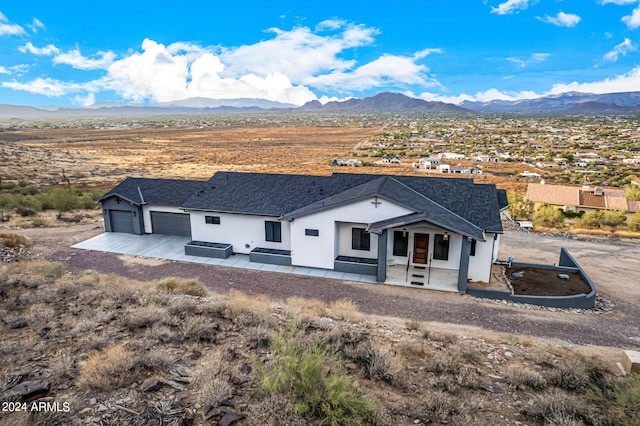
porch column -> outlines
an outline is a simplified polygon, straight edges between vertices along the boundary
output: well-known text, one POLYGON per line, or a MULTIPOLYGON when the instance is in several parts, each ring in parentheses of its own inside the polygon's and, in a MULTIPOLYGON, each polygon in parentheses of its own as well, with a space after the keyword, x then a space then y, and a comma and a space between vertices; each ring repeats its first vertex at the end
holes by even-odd
POLYGON ((387 254, 387 230, 383 230, 381 234, 378 235, 378 239, 377 276, 377 282, 386 282, 387 254))
POLYGON ((471 248, 471 241, 468 237, 464 236, 462 240, 461 252, 459 269, 458 284, 458 291, 461 293, 466 293, 467 289, 467 283, 469 264, 469 260, 471 248))

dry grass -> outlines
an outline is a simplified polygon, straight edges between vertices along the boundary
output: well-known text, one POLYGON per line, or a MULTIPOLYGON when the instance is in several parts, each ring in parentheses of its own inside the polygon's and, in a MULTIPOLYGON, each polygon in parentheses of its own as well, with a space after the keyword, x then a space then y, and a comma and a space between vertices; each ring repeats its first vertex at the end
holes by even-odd
POLYGON ((119 345, 114 345, 99 351, 94 352, 89 355, 82 365, 76 381, 76 386, 81 389, 86 390, 110 390, 122 387, 132 383, 130 382, 136 378, 132 376, 131 371, 135 362, 135 355, 129 350, 123 346, 119 345))
POLYGON ((191 279, 178 277, 166 277, 156 282, 156 287, 160 292, 172 294, 180 294, 203 297, 208 295, 208 292, 205 286, 199 280, 192 278, 191 279))
POLYGON ((0 242, 3 246, 11 248, 20 247, 27 247, 32 245, 31 239, 25 236, 13 233, 0 233, 0 242))
POLYGON ((328 307, 329 317, 350 322, 358 322, 362 320, 363 316, 359 311, 357 305, 353 301, 346 299, 341 299, 333 301, 328 307))
POLYGON ((508 383, 520 389, 530 388, 534 390, 539 390, 545 388, 547 385, 547 380, 537 371, 528 366, 518 362, 514 362, 507 365, 504 369, 505 378, 508 383))
POLYGON ((304 315, 314 317, 325 317, 329 316, 329 311, 326 305, 323 301, 316 299, 308 299, 297 297, 291 297, 286 300, 286 305, 290 310, 293 315, 304 315))

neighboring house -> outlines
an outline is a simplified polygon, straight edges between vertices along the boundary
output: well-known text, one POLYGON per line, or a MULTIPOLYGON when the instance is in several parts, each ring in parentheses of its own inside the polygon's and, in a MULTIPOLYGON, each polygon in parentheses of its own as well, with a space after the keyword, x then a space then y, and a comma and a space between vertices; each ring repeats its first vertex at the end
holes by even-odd
POLYGON ((427 157, 425 158, 421 158, 418 162, 418 164, 429 170, 433 169, 437 169, 439 164, 440 164, 440 159, 435 157, 427 157))
POLYGON ((102 203, 106 230, 111 232, 189 234, 192 244, 208 245, 212 248, 211 257, 228 257, 231 253, 248 254, 251 261, 375 275, 378 282, 412 286, 428 286, 430 277, 440 277, 439 286, 465 293, 468 280, 489 282, 492 264, 498 254, 499 237, 502 232, 500 212, 507 207, 506 193, 492 185, 475 183, 470 179, 446 179, 430 177, 372 175, 335 173, 330 176, 316 176, 227 172, 218 172, 207 182, 128 178, 98 200, 102 203), (175 219, 175 226, 157 226, 158 213, 165 213, 163 220, 175 219), (183 232, 182 224, 189 221, 189 233, 183 232), (127 217, 131 225, 122 223, 127 217))
POLYGON ((439 159, 444 160, 462 160, 466 157, 462 154, 449 152, 442 152, 444 153, 440 153, 437 155, 439 159))
POLYGON ((594 187, 587 185, 583 186, 551 185, 543 183, 529 183, 526 198, 530 201, 537 205, 542 204, 547 204, 557 206, 566 211, 571 211, 576 212, 580 211, 601 210, 618 210, 623 211, 629 215, 640 211, 640 203, 626 199, 625 190, 606 189, 599 187, 594 187))
POLYGON ((384 155, 382 159, 383 162, 388 163, 400 164, 401 162, 401 160, 396 156, 390 156, 384 155))
POLYGON ((338 166, 346 166, 355 167, 362 166, 362 162, 360 160, 352 159, 337 159, 332 162, 332 167, 333 165, 338 166))

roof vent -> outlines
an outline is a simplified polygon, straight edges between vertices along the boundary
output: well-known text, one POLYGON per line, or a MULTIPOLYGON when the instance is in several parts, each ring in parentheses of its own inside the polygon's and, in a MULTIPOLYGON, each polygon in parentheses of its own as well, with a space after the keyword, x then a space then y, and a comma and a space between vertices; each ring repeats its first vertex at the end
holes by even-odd
POLYGON ((604 193, 603 188, 601 187, 595 187, 594 192, 594 194, 598 196, 602 196, 604 193))
POLYGON ((591 192, 590 186, 588 185, 583 185, 582 187, 582 191, 587 193, 591 192))

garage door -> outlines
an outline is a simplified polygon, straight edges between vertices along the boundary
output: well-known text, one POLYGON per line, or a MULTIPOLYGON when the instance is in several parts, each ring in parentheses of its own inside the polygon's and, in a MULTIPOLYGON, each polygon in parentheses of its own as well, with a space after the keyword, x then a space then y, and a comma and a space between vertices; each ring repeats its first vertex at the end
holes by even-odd
POLYGON ((134 229, 132 211, 110 210, 109 214, 110 214, 111 229, 113 233, 114 232, 134 233, 134 229))
POLYGON ((190 229, 190 223, 189 214, 172 213, 164 212, 157 212, 151 211, 150 213, 153 233, 158 234, 174 235, 181 236, 190 237, 191 234, 190 229))

